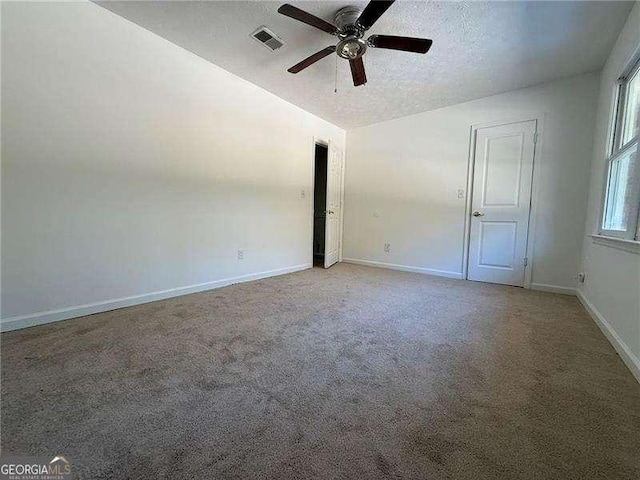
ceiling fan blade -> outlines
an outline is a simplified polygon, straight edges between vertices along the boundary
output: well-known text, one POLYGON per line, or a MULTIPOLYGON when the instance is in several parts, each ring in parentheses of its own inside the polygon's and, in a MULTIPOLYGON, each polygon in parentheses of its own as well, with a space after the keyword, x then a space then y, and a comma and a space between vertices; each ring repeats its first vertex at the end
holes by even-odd
POLYGON ((353 60, 349 60, 350 64, 353 81, 355 86, 363 85, 367 82, 364 65, 362 57, 353 60))
POLYGON ((338 30, 337 27, 315 16, 289 4, 285 4, 278 8, 279 13, 324 31, 331 34, 335 34, 338 30))
POLYGON ((318 61, 331 54, 335 52, 335 46, 330 46, 310 56, 287 70, 289 72, 295 74, 308 67, 318 61))
POLYGON ((383 35, 372 35, 367 41, 368 45, 377 48, 391 49, 424 54, 428 52, 433 42, 429 39, 383 35))
POLYGON ((357 23, 361 26, 366 30, 370 28, 386 11, 394 2, 395 0, 384 1, 382 0, 371 0, 365 8, 357 20, 357 23))

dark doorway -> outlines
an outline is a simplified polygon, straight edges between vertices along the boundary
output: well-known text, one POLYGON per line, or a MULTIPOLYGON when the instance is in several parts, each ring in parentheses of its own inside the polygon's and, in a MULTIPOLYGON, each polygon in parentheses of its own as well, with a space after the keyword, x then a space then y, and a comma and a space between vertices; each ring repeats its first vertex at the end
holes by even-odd
POLYGON ((325 229, 327 182, 327 168, 328 148, 324 145, 316 144, 315 149, 314 201, 314 217, 313 240, 313 260, 314 266, 324 267, 325 245, 325 229))

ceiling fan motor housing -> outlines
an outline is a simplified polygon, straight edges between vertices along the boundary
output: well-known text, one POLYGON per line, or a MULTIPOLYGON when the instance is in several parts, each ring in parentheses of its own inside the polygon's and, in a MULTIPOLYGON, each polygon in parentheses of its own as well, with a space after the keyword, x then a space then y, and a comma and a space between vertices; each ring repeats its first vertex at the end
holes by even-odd
POLYGON ((355 34, 356 22, 360 15, 361 11, 358 7, 352 6, 348 6, 342 8, 335 13, 334 17, 334 21, 335 25, 339 28, 340 32, 344 32, 350 34, 355 34))
POLYGON ((361 11, 358 7, 352 6, 347 6, 337 11, 334 17, 334 22, 339 30, 336 34, 341 40, 336 47, 336 52, 338 56, 349 60, 353 60, 362 57, 366 51, 367 47, 367 43, 362 38, 366 30, 356 22, 361 15, 361 11))

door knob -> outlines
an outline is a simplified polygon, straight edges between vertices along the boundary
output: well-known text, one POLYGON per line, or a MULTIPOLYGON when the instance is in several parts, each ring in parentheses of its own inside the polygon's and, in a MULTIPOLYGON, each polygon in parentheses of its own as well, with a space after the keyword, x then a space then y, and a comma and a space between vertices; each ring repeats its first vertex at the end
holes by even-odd
POLYGON ((476 212, 473 212, 473 216, 475 217, 479 217, 484 216, 484 214, 478 211, 474 211, 476 212))

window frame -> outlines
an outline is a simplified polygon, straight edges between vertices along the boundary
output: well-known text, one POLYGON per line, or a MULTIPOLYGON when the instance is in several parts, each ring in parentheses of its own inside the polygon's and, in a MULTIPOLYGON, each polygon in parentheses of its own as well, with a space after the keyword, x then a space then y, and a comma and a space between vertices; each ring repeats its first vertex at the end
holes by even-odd
POLYGON ((598 228, 599 235, 623 240, 636 242, 640 241, 640 157, 640 132, 623 144, 625 118, 628 112, 625 105, 630 81, 637 75, 640 75, 640 54, 636 54, 616 83, 616 88, 614 96, 614 106, 612 110, 611 133, 605 162, 604 183, 598 228), (619 159, 635 146, 636 150, 635 157, 636 172, 631 186, 631 193, 635 199, 628 213, 627 222, 627 227, 626 231, 604 229, 604 225, 609 199, 609 189, 611 181, 612 163, 619 159))

